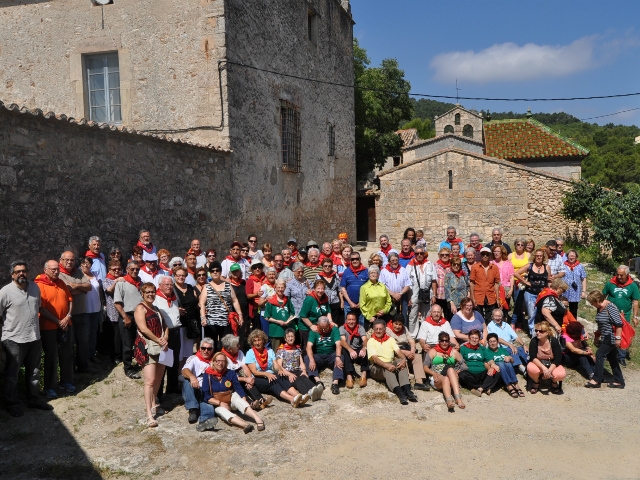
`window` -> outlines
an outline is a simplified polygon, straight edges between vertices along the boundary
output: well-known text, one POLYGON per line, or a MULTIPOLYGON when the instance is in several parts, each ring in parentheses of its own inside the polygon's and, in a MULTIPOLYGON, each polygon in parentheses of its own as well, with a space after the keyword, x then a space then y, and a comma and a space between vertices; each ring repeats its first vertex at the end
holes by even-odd
POLYGON ((450 133, 454 133, 454 129, 453 126, 449 125, 446 125, 444 128, 444 132, 445 134, 450 133))
POLYGON ((307 26, 308 39, 313 45, 317 45, 318 27, 318 17, 315 11, 310 8, 308 10, 307 21, 308 19, 307 26))
POLYGON ((329 149, 329 153, 328 155, 332 157, 335 156, 335 130, 333 125, 329 123, 328 139, 329 149))
POLYGON ((460 125, 461 120, 460 119, 461 117, 459 113, 456 113, 455 116, 455 125, 460 125))
POLYGON ((401 157, 399 156, 394 156, 393 159, 393 166, 396 167, 400 165, 401 163, 401 157))
POLYGON ((301 142, 300 117, 299 109, 291 103, 281 99, 280 115, 281 125, 281 137, 282 153, 283 169, 295 172, 300 172, 301 142))
POLYGON ((451 189, 453 188, 453 177, 452 170, 449 170, 448 173, 448 180, 449 184, 448 188, 451 189))
POLYGON ((117 52, 111 53, 85 56, 87 105, 89 110, 89 119, 96 122, 103 122, 119 124, 122 122, 122 114, 120 90, 119 61, 117 52))
POLYGON ((463 136, 470 138, 473 138, 473 127, 470 125, 468 124, 463 127, 463 133, 462 131, 463 136))

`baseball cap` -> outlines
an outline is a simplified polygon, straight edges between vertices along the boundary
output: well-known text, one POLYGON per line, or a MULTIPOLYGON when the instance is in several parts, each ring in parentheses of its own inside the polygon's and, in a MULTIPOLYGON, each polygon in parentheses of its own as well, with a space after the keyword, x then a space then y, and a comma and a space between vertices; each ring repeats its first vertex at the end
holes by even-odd
POLYGON ((158 261, 158 256, 154 253, 147 253, 145 250, 143 253, 142 259, 143 257, 143 261, 158 261))
POLYGON ((241 270, 241 268, 239 264, 235 263, 229 267, 229 272, 232 272, 241 270))
POLYGON ((487 247, 482 247, 484 248, 481 248, 480 252, 482 253, 484 252, 491 253, 491 249, 487 247))
POLYGON ((287 242, 288 243, 296 243, 297 245, 297 241, 295 237, 290 237, 287 242))

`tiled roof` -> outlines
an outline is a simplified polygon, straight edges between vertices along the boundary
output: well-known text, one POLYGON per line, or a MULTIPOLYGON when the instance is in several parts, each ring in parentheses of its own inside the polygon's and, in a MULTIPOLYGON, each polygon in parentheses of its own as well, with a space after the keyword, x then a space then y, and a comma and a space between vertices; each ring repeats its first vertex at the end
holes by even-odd
POLYGON ((399 130, 394 132, 400 136, 403 142, 403 149, 413 144, 418 139, 417 134, 417 128, 411 128, 409 129, 399 130))
POLYGON ((53 112, 44 113, 41 109, 31 109, 15 104, 6 104, 0 101, 0 111, 6 111, 28 115, 53 122, 62 122, 66 124, 78 126, 78 127, 112 131, 127 135, 134 135, 147 137, 157 140, 203 148, 220 152, 231 153, 232 150, 209 144, 203 144, 179 139, 167 136, 163 134, 158 134, 142 131, 138 131, 128 127, 112 125, 107 123, 99 123, 83 119, 77 120, 72 117, 68 117, 63 114, 56 114, 53 112))
POLYGON ((587 157, 589 150, 553 131, 536 120, 530 119, 520 119, 484 122, 485 154, 492 157, 510 160, 548 158, 587 157))

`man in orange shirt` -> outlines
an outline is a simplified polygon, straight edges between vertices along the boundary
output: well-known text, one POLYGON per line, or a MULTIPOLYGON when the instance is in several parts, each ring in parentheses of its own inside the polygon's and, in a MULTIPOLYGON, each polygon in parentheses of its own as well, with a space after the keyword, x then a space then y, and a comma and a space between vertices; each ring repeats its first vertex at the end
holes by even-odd
POLYGON ((44 394, 49 399, 57 398, 55 386, 72 394, 75 390, 73 383, 73 348, 74 334, 71 320, 72 296, 66 284, 58 278, 60 270, 58 263, 54 260, 50 260, 45 263, 44 273, 39 275, 34 279, 41 292, 41 305, 39 311, 39 319, 42 345, 44 353, 44 394), (58 384, 58 360, 60 364, 60 384, 58 384))
POLYGON ((500 273, 498 267, 490 263, 491 251, 488 247, 483 247, 480 251, 481 261, 474 264, 471 269, 470 278, 470 292, 474 307, 478 311, 483 315, 486 325, 492 320, 491 316, 494 309, 498 308, 497 302, 499 297, 500 277, 500 273))

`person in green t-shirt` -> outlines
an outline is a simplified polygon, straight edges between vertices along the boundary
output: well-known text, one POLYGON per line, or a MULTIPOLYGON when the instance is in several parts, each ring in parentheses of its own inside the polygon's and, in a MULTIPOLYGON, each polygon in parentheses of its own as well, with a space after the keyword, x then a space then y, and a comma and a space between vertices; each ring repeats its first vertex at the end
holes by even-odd
POLYGON ((312 293, 305 298, 301 309, 299 315, 298 327, 301 341, 301 345, 306 345, 308 340, 310 331, 317 331, 316 324, 320 316, 325 316, 329 318, 330 323, 333 325, 330 306, 328 301, 328 297, 325 293, 325 282, 319 279, 314 282, 312 293))
MULTIPOLYGON (((629 269, 626 265, 621 265, 617 268, 616 275, 607 282, 604 287, 602 292, 606 297, 610 301, 617 307, 619 311, 623 312, 626 320, 630 322, 633 321, 634 326, 638 327, 638 301, 640 298, 640 290, 629 274, 629 269)), ((618 347, 618 358, 619 362, 622 366, 626 366, 627 351, 618 347)))
POLYGON ((275 295, 267 299, 267 303, 265 304, 264 317, 269 324, 269 337, 273 351, 277 351, 279 347, 284 341, 285 329, 294 325, 295 313, 291 300, 287 298, 284 294, 286 286, 286 280, 278 279, 275 283, 275 295))
POLYGON ((339 394, 338 382, 344 378, 343 369, 344 365, 342 355, 341 339, 338 328, 332 325, 330 319, 326 316, 322 316, 318 318, 316 323, 317 331, 311 331, 308 336, 308 340, 306 344, 306 353, 305 362, 309 378, 315 383, 319 383, 319 373, 326 368, 333 368, 333 382, 331 388, 333 394, 339 394))
POLYGON ((504 383, 509 394, 514 398, 525 397, 524 392, 518 387, 518 380, 513 365, 513 358, 510 353, 505 348, 500 346, 499 341, 499 336, 495 333, 490 333, 487 337, 487 346, 484 350, 484 360, 490 373, 492 370, 495 376, 498 372, 501 378, 504 383))
POLYGON ((489 395, 497 383, 500 378, 494 371, 488 372, 488 366, 484 359, 484 347, 480 345, 480 331, 477 329, 472 329, 468 334, 469 341, 460 346, 460 352, 469 370, 464 370, 459 373, 459 381, 462 386, 469 389, 473 394, 479 397, 484 393, 489 395))

